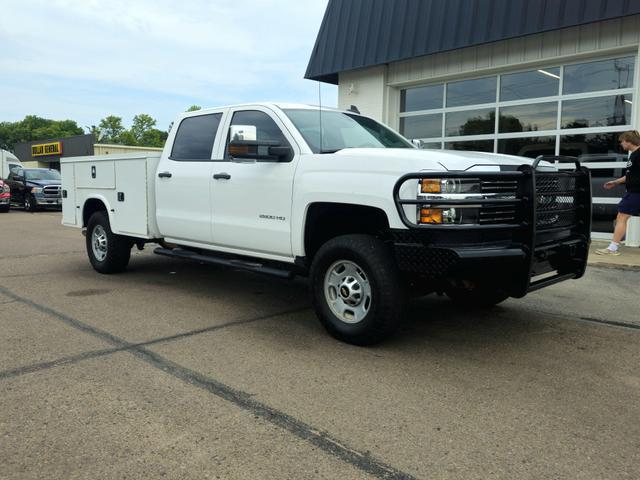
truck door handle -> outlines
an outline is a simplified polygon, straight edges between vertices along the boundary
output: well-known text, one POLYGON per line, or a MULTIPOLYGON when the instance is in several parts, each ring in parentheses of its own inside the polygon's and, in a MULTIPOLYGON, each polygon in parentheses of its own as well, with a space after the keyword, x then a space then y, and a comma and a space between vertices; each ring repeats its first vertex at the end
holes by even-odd
POLYGON ((213 175, 213 178, 216 179, 222 179, 229 180, 231 177, 231 175, 225 172, 221 172, 223 173, 218 173, 213 175))
POLYGON ((158 177, 163 178, 170 178, 172 177, 172 173, 170 172, 166 172, 160 172, 158 175, 158 177))

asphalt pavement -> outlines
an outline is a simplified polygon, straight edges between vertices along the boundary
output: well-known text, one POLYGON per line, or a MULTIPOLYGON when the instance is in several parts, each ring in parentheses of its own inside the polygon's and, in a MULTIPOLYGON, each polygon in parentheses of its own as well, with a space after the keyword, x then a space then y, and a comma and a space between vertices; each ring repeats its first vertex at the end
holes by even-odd
POLYGON ((311 309, 305 280, 289 281, 153 255, 150 248, 134 253, 127 273, 101 276, 90 267, 79 230, 60 226, 60 212, 0 214, 0 479, 192 479, 353 479, 364 478, 485 479, 640 479, 640 270, 590 266, 585 278, 549 287, 519 300, 511 299, 490 311, 469 311, 437 295, 414 300, 399 335, 377 347, 356 347, 337 342, 324 332, 311 309))

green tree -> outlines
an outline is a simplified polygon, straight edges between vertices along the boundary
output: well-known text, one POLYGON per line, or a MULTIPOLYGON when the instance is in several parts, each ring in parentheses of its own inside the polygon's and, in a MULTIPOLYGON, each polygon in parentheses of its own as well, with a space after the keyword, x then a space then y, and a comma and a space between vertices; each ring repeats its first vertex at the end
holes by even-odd
POLYGON ((139 142, 138 141, 130 130, 126 130, 121 133, 118 137, 113 143, 124 145, 133 146, 138 146, 139 142))
POLYGON ((130 131, 138 144, 142 140, 146 133, 153 129, 157 122, 150 115, 142 113, 134 116, 132 126, 130 131))
POLYGON ((153 128, 148 130, 144 133, 140 139, 138 144, 141 146, 150 147, 163 147, 168 136, 168 132, 163 131, 158 129, 153 128))
POLYGON ((28 115, 23 120, 15 122, 0 122, 0 148, 13 151, 15 144, 25 142, 50 139, 51 138, 59 138, 84 134, 83 129, 79 127, 75 121, 71 120, 55 120, 47 119, 33 115, 28 115))
POLYGON ((98 127, 102 133, 102 141, 106 143, 114 143, 118 144, 121 143, 120 137, 126 131, 122 123, 122 118, 114 115, 110 115, 100 120, 98 127))

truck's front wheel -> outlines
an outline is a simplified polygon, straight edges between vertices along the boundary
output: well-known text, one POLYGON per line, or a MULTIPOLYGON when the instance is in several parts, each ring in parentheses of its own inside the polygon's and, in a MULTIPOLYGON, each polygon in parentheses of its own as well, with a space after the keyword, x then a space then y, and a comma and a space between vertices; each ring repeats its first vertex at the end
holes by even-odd
POLYGON ((121 272, 125 270, 128 264, 130 257, 132 244, 130 240, 126 237, 114 234, 111 230, 107 214, 101 210, 92 214, 87 224, 86 241, 86 248, 91 264, 96 271, 107 274, 121 272))
POLYGON ((367 235, 345 235, 333 239, 324 244, 315 255, 311 270, 312 303, 321 322, 330 334, 339 340, 358 345, 366 345, 378 342, 389 336, 399 326, 404 310, 404 298, 397 269, 391 253, 382 241, 367 235))

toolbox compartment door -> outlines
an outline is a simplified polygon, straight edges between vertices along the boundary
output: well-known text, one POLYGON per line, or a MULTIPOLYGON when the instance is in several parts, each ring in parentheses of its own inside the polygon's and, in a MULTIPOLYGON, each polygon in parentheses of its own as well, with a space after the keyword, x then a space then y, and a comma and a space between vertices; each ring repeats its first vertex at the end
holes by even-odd
POLYGON ((83 161, 76 163, 75 171, 77 186, 78 188, 101 189, 111 189, 115 188, 115 172, 114 161, 83 161))
POLYGON ((147 160, 144 158, 120 160, 115 162, 115 200, 112 206, 113 210, 112 219, 112 230, 119 234, 143 237, 148 236, 148 221, 147 194, 148 190, 147 179, 147 160))
POLYGON ((62 222, 64 225, 77 226, 77 213, 78 209, 76 203, 75 169, 75 165, 72 163, 62 163, 61 166, 62 188, 62 222))

